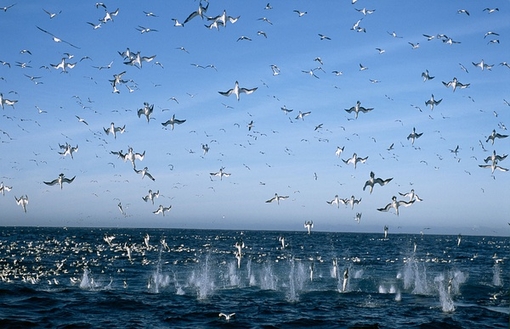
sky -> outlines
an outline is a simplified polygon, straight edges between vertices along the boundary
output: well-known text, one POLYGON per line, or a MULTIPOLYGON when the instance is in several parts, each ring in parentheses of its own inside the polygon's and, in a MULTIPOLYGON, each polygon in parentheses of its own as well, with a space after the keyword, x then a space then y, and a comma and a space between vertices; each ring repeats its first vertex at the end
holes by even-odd
MULTIPOLYGON (((219 229, 304 230, 304 222, 310 220, 318 231, 381 232, 386 224, 393 233, 508 235, 510 206, 508 200, 509 172, 480 167, 494 151, 501 156, 510 153, 510 137, 486 141, 493 130, 506 136, 510 115, 510 68, 502 63, 510 62, 510 3, 506 1, 378 1, 366 0, 269 2, 265 1, 210 1, 165 2, 108 1, 101 5, 88 1, 22 1, 0 3, 0 29, 4 31, 0 62, 0 89, 3 99, 0 122, 0 182, 13 188, 0 196, 1 226, 79 226, 219 229), (130 149, 146 156, 134 162, 137 170, 147 167, 154 180, 135 172, 132 164, 113 153, 130 149), (413 189, 421 200, 395 210, 381 211, 392 199, 410 201, 403 195, 413 189), (134 65, 120 54, 127 50, 154 59, 134 65), (387 185, 363 189, 372 171, 375 178, 392 179, 387 185), (327 204, 336 197, 362 199, 355 206, 327 204), (223 96, 238 81, 240 88, 257 89, 248 94, 223 96), (149 120, 136 114, 146 104, 154 107, 149 120), (74 181, 60 185, 46 185, 61 174, 74 181), (70 156, 59 154, 66 143, 79 149, 70 156), (113 124, 126 129, 114 136, 103 131, 113 124), (25 213, 14 199, 26 195, 29 200, 25 213), (161 192, 154 202, 142 200, 149 190, 161 192), (233 19, 208 28, 224 12, 233 19), (366 161, 356 165, 345 163, 355 153, 366 161), (346 112, 358 102, 370 112, 346 112), (200 6, 208 8, 178 27, 200 6), (172 208, 163 215, 154 213, 159 205, 172 208), (466 88, 444 86, 455 78, 466 88), (422 135, 413 142, 407 138, 414 129, 422 135), (173 116, 185 123, 163 126, 173 116), (424 103, 433 97, 441 102, 432 108, 424 103), (266 204, 276 194, 289 198, 266 204), (122 74, 120 83, 113 85, 114 75, 122 74), (230 176, 211 176, 221 169, 230 176), (425 80, 421 74, 427 70, 433 79, 425 80), (489 67, 474 66, 483 60, 489 67), (300 120, 297 114, 311 112, 300 120), (63 59, 69 66, 58 68, 63 59), (337 147, 344 149, 337 157, 337 147)), ((497 161, 499 167, 510 168, 509 159, 497 161)))

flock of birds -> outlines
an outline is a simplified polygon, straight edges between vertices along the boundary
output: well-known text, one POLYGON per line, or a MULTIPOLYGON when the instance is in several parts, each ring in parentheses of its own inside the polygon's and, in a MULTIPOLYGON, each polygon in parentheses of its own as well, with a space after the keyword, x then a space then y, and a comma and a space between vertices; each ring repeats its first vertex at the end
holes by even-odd
MULTIPOLYGON (((45 46, 55 49, 51 42, 59 44, 58 50, 63 54, 60 62, 40 67, 39 76, 26 74, 38 70, 32 67, 35 63, 35 49, 21 49, 18 56, 34 56, 31 61, 18 60, 15 65, 1 59, 0 76, 8 84, 0 87, 0 105, 4 111, 3 115, 4 119, 0 127, 2 134, 2 143, 16 144, 21 132, 26 131, 21 121, 29 121, 18 117, 29 115, 26 109, 17 108, 23 103, 22 107, 27 107, 30 103, 27 95, 24 100, 17 91, 10 91, 4 95, 1 91, 6 90, 10 80, 22 75, 30 79, 34 84, 33 89, 44 85, 45 69, 58 71, 66 78, 71 75, 78 65, 84 66, 86 62, 92 60, 80 46, 77 41, 70 42, 57 36, 65 31, 55 34, 49 30, 56 30, 58 25, 53 25, 52 29, 35 26, 41 37, 46 36, 52 37, 45 46), (78 62, 70 51, 84 54, 78 62), (19 123, 17 127, 11 123, 6 124, 7 120, 19 123)), ((129 47, 124 50, 117 49, 109 64, 104 66, 91 65, 92 69, 98 72, 116 69, 118 73, 111 74, 113 79, 99 82, 91 78, 96 83, 111 85, 111 94, 116 97, 120 94, 125 94, 124 87, 129 90, 128 95, 142 93, 142 85, 127 77, 135 71, 139 74, 149 66, 164 69, 162 54, 142 55, 142 51, 132 51, 129 47), (113 63, 119 59, 119 54, 122 61, 120 70, 118 64, 113 63)), ((227 29, 233 29, 242 21, 251 18, 238 15, 234 16, 228 15, 226 10, 209 16, 212 6, 216 11, 218 4, 201 0, 193 11, 184 19, 171 18, 174 29, 187 29, 191 25, 199 25, 201 20, 206 29, 222 32, 227 29)), ((140 176, 144 183, 148 179, 153 182, 159 181, 148 166, 138 166, 146 158, 146 152, 135 152, 134 147, 128 146, 127 150, 106 150, 107 156, 116 156, 125 162, 131 163, 134 173, 140 176)), ((97 11, 105 12, 94 22, 90 19, 82 23, 92 26, 92 33, 96 33, 102 29, 115 28, 115 22, 122 19, 123 7, 112 9, 107 4, 98 2, 94 4, 97 11)), ((388 204, 373 208, 380 212, 393 212, 399 216, 401 207, 409 207, 422 200, 412 188, 410 192, 399 192, 387 198, 388 204)), ((241 97, 255 97, 250 95, 264 92, 262 87, 253 86, 245 87, 236 80, 232 89, 218 87, 215 96, 220 95, 230 98, 235 97, 237 104, 229 105, 222 103, 228 110, 242 105, 241 97)), ((358 1, 353 0, 351 9, 357 20, 348 32, 366 34, 372 33, 370 26, 370 16, 379 14, 376 9, 358 8, 358 1)), ((91 130, 93 137, 100 141, 105 150, 110 143, 103 136, 113 136, 114 142, 133 132, 126 128, 126 124, 118 125, 112 121, 109 126, 101 128, 104 133, 91 130)), ((378 110, 373 107, 364 107, 359 99, 354 105, 343 109, 348 122, 366 119, 378 110)), ((492 155, 486 157, 479 168, 489 168, 494 179, 495 170, 505 172, 509 170, 500 164, 508 156, 492 150, 492 155)), ((256 129, 257 118, 250 114, 250 122, 246 124, 248 143, 251 147, 269 134, 256 129)), ((394 177, 384 178, 377 177, 371 169, 368 180, 361 187, 371 195, 377 185, 383 187, 393 182, 394 177)), ((58 154, 63 158, 69 156, 72 160, 78 151, 78 146, 71 142, 72 138, 65 135, 68 129, 60 128, 67 141, 63 144, 59 144, 58 154)), ((153 103, 145 101, 142 107, 135 110, 137 117, 152 126, 154 114, 158 109, 153 103)), ((327 204, 334 205, 338 208, 342 205, 353 209, 362 202, 362 198, 353 196, 341 198, 337 193, 332 200, 326 200, 327 204)), ((301 71, 320 82, 326 72, 325 60, 317 56, 313 61, 318 67, 301 71)), ((55 179, 34 178, 49 186, 58 185, 60 189, 64 189, 65 184, 72 184, 77 176, 68 177, 62 172, 55 179)), ((457 94, 465 89, 476 88, 475 83, 461 82, 454 76, 450 81, 441 81, 444 86, 457 94)), ((289 115, 294 111, 281 103, 281 109, 291 123, 307 121, 313 111, 299 110, 295 117, 289 115)), ((327 133, 333 134, 331 122, 316 124, 313 137, 319 142, 324 141, 329 142, 329 138, 322 137, 327 133)), ((178 119, 174 113, 170 119, 160 123, 160 128, 173 131, 179 125, 193 125, 191 119, 178 119)), ((272 4, 268 3, 257 11, 268 15, 254 20, 259 24, 267 24, 268 28, 276 26, 277 22, 269 18, 273 9, 272 4)), ((409 147, 419 151, 418 141, 425 133, 413 127, 406 139, 409 144, 405 145, 401 142, 402 147, 409 147)), ((350 158, 340 160, 347 166, 353 165, 354 169, 368 162, 369 155, 359 156, 357 152, 353 152, 350 158)), ((453 47, 463 43, 444 34, 429 35, 423 34, 427 41, 436 40, 453 47)), ((487 136, 484 144, 480 139, 480 147, 486 152, 485 145, 494 146, 496 140, 508 138, 508 134, 494 130, 487 136)), ((81 95, 72 96, 84 110, 91 110, 85 114, 90 116, 94 113, 106 116, 106 111, 97 111, 84 101, 86 91, 81 95)), ((226 167, 222 165, 218 171, 209 173, 210 182, 222 181, 236 174, 226 171, 226 167)), ((143 23, 136 23, 133 30, 137 33, 145 35, 164 32, 159 28, 152 28, 143 23)), ((268 76, 277 78, 286 74, 280 67, 285 61, 284 56, 280 65, 271 64, 267 70, 268 76)), ((14 197, 17 204, 26 212, 29 201, 28 193, 19 195, 22 191, 17 190, 14 197)), ((52 23, 66 14, 65 10, 52 11, 42 8, 41 14, 48 15, 52 23)), ((432 111, 443 104, 443 98, 439 99, 433 95, 423 103, 432 111)), ((2 178, 14 181, 13 186, 1 183, 0 192, 3 195, 15 189, 16 173, 2 178)), ((154 200, 165 195, 155 191, 153 184, 147 195, 140 198, 154 205, 154 200)), ((499 44, 500 33, 489 31, 482 37, 490 39, 488 46, 499 44)), ((496 66, 482 60, 472 62, 473 66, 484 71, 490 71, 496 66)), ((165 216, 173 207, 169 204, 160 204, 152 213, 165 216)), ((214 138, 202 144, 202 158, 206 157, 213 144, 218 143, 214 138)), ((17 15, 16 9, 22 4, 13 4, 3 7, 3 15, 17 15)), ((288 200, 291 196, 275 194, 265 202, 280 204, 283 200, 288 200)), ((296 20, 305 20, 309 12, 295 9, 292 13, 296 20)), ((155 19, 164 15, 148 11, 140 11, 140 16, 144 16, 148 19, 155 19)), ((421 75, 424 83, 435 79, 425 67, 421 75)), ((190 63, 194 68, 220 70, 213 64, 205 65, 190 63)), ((235 42, 244 43, 254 42, 254 38, 242 34, 235 42)), ((334 38, 322 33, 317 33, 321 42, 334 42, 334 38)), ((37 115, 48 115, 48 111, 37 105, 39 100, 33 99, 34 105, 38 110, 37 115)), ((486 8, 481 10, 484 14, 495 15, 499 13, 499 8, 486 8)), ((115 198, 119 211, 123 216, 127 216, 125 208, 119 198, 115 198)), ((81 115, 75 115, 80 124, 89 126, 90 120, 86 120, 81 115)), ((338 159, 343 155, 345 146, 337 146, 335 154, 338 159)), ((473 10, 459 9, 454 15, 471 15, 473 10)), ((260 30, 256 34, 264 39, 271 38, 271 33, 260 30)), ((399 33, 388 31, 389 38, 402 39, 399 33)), ((419 51, 420 44, 416 42, 408 42, 413 50, 419 51)), ((313 225, 313 221, 306 221, 304 225, 309 234, 313 225)), ((167 99, 175 106, 179 106, 179 100, 174 96, 167 99)), ((331 72, 334 76, 341 77, 345 74, 338 69, 331 72)), ((374 47, 378 54, 388 54, 384 48, 374 47)), ((461 148, 457 145, 456 149, 450 150, 456 158, 461 148)), ((395 142, 387 148, 388 153, 395 152, 395 142)), ((357 212, 354 218, 360 224, 362 212, 357 212)), ((359 71, 367 71, 368 67, 359 63, 359 71)), ((498 130, 507 130, 502 121, 498 125, 498 130)), ((183 46, 175 48, 185 53, 190 53, 183 46)), ((294 152, 286 146, 284 151, 290 155, 294 152)), ((373 85, 381 82, 376 79, 369 79, 373 85)), ((499 66, 510 68, 506 62, 501 62, 499 66)), ((142 137, 147 143, 151 143, 151 137, 142 137)), ((313 176, 315 181, 319 178, 316 171, 313 176)), ((269 88, 268 84, 262 79, 263 86, 269 88)), ((28 120, 37 122, 35 115, 28 120)), ((460 64, 462 70, 468 72, 467 68, 460 64)), ((34 160, 39 166, 43 161, 34 160)), ((195 94, 188 93, 191 100, 195 94)), ((241 128, 240 124, 236 122, 234 126, 241 128)), ((112 161, 110 165, 115 168, 116 164, 112 161)), ((187 141, 185 136, 179 143, 187 141)), ((260 181, 260 185, 266 185, 266 182, 260 181)), ((248 165, 244 164, 247 170, 251 170, 248 165)), ((271 98, 279 100, 275 94, 271 98)), ((422 113, 421 107, 415 106, 422 113)), ((89 96, 89 104, 93 103, 89 96)), ((126 42, 131 37, 126 36, 126 42)), ((361 90, 359 98, 363 97, 361 90)), ((217 102, 222 102, 219 96, 217 102)), ((345 126, 340 127, 345 132, 345 126)), ((504 101, 506 105, 510 106, 508 102, 504 101)), ((196 133, 196 129, 189 132, 196 133)), ((104 159, 96 154, 97 158, 104 159)), ((279 133, 273 129, 274 134, 279 133)), ((394 158, 399 157, 393 153, 394 158)), ((275 137, 274 143, 278 143, 275 137)), ((173 170, 172 164, 169 170, 173 170)))

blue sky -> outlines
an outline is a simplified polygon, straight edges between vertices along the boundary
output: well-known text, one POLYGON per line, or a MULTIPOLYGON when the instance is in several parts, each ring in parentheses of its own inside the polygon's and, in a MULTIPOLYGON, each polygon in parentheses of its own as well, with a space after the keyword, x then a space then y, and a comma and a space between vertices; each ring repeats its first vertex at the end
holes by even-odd
MULTIPOLYGON (((0 60, 11 65, 0 65, 0 91, 5 99, 18 101, 12 106, 5 104, 0 121, 1 181, 13 189, 0 198, 3 225, 86 226, 304 230, 303 222, 312 219, 316 230, 379 232, 385 224, 394 232, 426 233, 507 234, 509 173, 478 167, 495 150, 498 155, 510 153, 510 138, 485 141, 493 130, 506 135, 510 109, 505 99, 510 101, 510 68, 499 64, 510 60, 509 1, 387 2, 360 0, 353 4, 349 1, 296 1, 270 4, 273 9, 265 9, 267 1, 211 1, 203 18, 195 17, 181 27, 174 27, 173 17, 181 23, 200 6, 198 1, 136 3, 115 1, 105 2, 106 9, 92 2, 24 1, 0 12, 4 46, 0 60), (400 214, 379 211, 395 197, 412 189, 424 200, 400 209, 400 214), (137 170, 147 166, 155 181, 135 173, 131 164, 110 153, 130 148, 145 155, 143 161, 136 161, 137 170), (119 53, 128 49, 143 56, 157 56, 140 68, 125 64, 119 53), (362 189, 372 170, 379 178, 394 178, 386 186, 375 186, 372 193, 362 189), (241 94, 240 100, 218 94, 234 87, 235 80, 244 88, 259 88, 251 94, 241 94), (223 14, 240 18, 216 29, 208 29, 208 18, 223 14), (327 205, 335 197, 363 199, 356 207, 327 205), (60 188, 42 183, 54 179, 61 173, 75 181, 60 188), (136 113, 146 102, 155 106, 149 123, 136 113), (103 132, 112 122, 127 129, 115 138, 103 132), (355 116, 344 111, 357 103, 374 110, 355 116), (73 157, 60 155, 59 144, 79 145, 73 157), (342 162, 355 154, 369 159, 355 168, 342 162), (118 8, 118 15, 95 30, 88 22, 95 23, 118 8), (470 87, 454 91, 442 84, 455 78, 470 87), (50 66, 63 60, 76 65, 65 73, 50 66), (171 129, 160 124, 174 116, 186 122, 171 129), (26 214, 13 198, 22 195, 30 197, 26 214), (112 76, 124 72, 118 93, 113 93, 112 76), (150 190, 161 192, 154 204, 141 200, 150 190), (414 126, 423 135, 412 144, 407 138, 414 126), (277 194, 290 197, 279 204, 264 202, 277 194), (152 214, 160 205, 173 207, 165 216, 152 214), (424 103, 433 96, 442 102, 432 109, 424 103), (471 64, 482 61, 494 67, 484 70, 471 64), (209 175, 222 169, 231 176, 221 178, 209 175), (443 43, 440 33, 460 43, 443 43), (57 43, 38 27, 65 41, 57 43), (426 69, 434 79, 424 81, 421 75, 426 69), (363 33, 351 29, 359 19, 363 33), (158 30, 145 34, 136 29, 141 27, 158 30), (336 147, 345 147, 340 157, 335 156, 336 147), (312 113, 297 121, 299 111, 312 113), (279 75, 273 75, 271 64, 279 67, 279 75), (363 213, 359 225, 354 219, 357 212, 363 213), (209 145, 209 153, 203 154, 201 144, 209 145), (362 8, 376 11, 363 16, 362 8), (430 42, 422 34, 436 36, 430 42), (294 110, 285 115, 281 107, 294 110), (492 14, 484 8, 499 8, 492 14), (303 72, 313 70, 317 78, 303 72), (465 8, 471 15, 456 12, 465 8), (300 18, 294 10, 307 13, 300 18), (118 211, 120 201, 125 213, 118 211), (457 155, 450 151, 459 146, 457 155), (45 11, 58 14, 52 18, 45 11), (321 41, 320 34, 330 37, 321 41), (414 50, 409 43, 420 45, 414 50)), ((501 167, 510 168, 510 159, 498 162, 501 167)))

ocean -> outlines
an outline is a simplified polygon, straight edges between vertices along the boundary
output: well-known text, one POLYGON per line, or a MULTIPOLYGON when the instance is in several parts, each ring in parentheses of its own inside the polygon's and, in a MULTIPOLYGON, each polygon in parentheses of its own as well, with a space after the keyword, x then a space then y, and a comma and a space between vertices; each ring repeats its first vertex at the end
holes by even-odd
POLYGON ((168 229, 73 228, 4 227, 0 229, 0 327, 5 328, 298 328, 304 327, 327 328, 509 328, 510 296, 509 256, 510 242, 509 237, 388 234, 311 232, 197 230, 168 229))

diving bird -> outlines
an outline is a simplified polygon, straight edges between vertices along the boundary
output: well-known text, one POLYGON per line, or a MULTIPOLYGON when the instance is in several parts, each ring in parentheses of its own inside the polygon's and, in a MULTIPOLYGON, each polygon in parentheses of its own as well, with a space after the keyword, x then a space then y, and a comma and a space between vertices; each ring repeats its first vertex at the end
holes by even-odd
POLYGON ((153 112, 154 105, 149 105, 149 103, 145 102, 144 101, 144 106, 143 108, 138 110, 137 113, 139 118, 142 116, 140 115, 145 115, 148 123, 149 123, 150 119, 150 117, 153 112))
POLYGON ((2 108, 3 109, 4 109, 4 105, 6 105, 14 107, 14 104, 18 102, 17 100, 11 100, 4 98, 3 94, 1 92, 0 95, 0 104, 2 108))
POLYGON ((175 114, 173 114, 172 118, 161 124, 165 127, 169 125, 171 126, 171 130, 174 130, 174 125, 176 124, 180 125, 187 121, 185 120, 183 120, 175 119, 175 114))
POLYGON ((408 140, 411 140, 412 144, 413 146, 415 141, 415 140, 423 135, 423 133, 416 133, 415 128, 414 126, 413 129, 412 133, 410 133, 407 137, 408 140))
POLYGON ((133 168, 136 173, 142 175, 142 179, 146 176, 153 181, 155 181, 155 179, 148 171, 148 167, 144 167, 143 169, 139 170, 138 170, 135 168, 133 168))
POLYGON ((365 163, 368 158, 368 156, 367 156, 364 158, 359 157, 358 158, 357 153, 353 153, 353 156, 350 158, 346 160, 342 159, 342 161, 346 164, 353 164, 355 169, 356 169, 357 163, 365 163))
POLYGON ((169 207, 165 207, 161 205, 159 205, 158 209, 152 212, 157 215, 159 214, 163 214, 161 215, 165 216, 165 212, 167 212, 171 210, 172 206, 170 205, 169 207))
POLYGON ((28 211, 26 211, 26 207, 27 205, 29 200, 27 195, 23 195, 25 196, 20 196, 19 198, 15 197, 16 203, 22 207, 25 213, 28 211))
POLYGON ((206 6, 203 6, 201 2, 199 2, 199 6, 197 10, 193 12, 186 18, 182 24, 183 25, 187 23, 192 19, 198 16, 199 17, 203 19, 204 17, 204 15, 208 8, 209 4, 208 2, 206 6))
POLYGON ((479 167, 484 168, 490 168, 491 170, 492 175, 496 169, 501 171, 506 172, 510 169, 506 168, 504 168, 498 165, 497 162, 498 161, 493 161, 489 164, 480 164, 479 167))
POLYGON ((369 180, 366 181, 364 186, 363 189, 364 191, 367 186, 371 187, 370 188, 370 195, 372 192, 373 188, 375 184, 380 184, 378 185, 383 186, 389 183, 393 178, 384 179, 384 180, 380 178, 375 178, 375 176, 374 172, 371 171, 369 180))
POLYGON ((223 171, 226 168, 222 167, 221 167, 218 172, 212 173, 210 173, 210 176, 216 176, 220 177, 220 179, 221 181, 223 177, 228 177, 232 174, 228 173, 227 173, 223 171))
POLYGON ((432 111, 435 108, 433 107, 441 103, 442 99, 436 100, 435 101, 434 96, 435 95, 431 94, 431 98, 425 102, 425 105, 429 105, 432 111))
POLYGON ((352 195, 349 199, 345 199, 346 203, 346 204, 350 204, 352 210, 354 207, 354 205, 359 204, 362 200, 362 198, 358 199, 355 199, 354 195, 352 195))
POLYGON ((304 227, 307 229, 307 233, 310 234, 314 224, 313 221, 307 221, 304 223, 304 227))
POLYGON ((233 94, 234 94, 239 102, 240 98, 240 93, 243 93, 250 94, 257 90, 259 88, 257 87, 249 89, 247 88, 243 88, 239 87, 239 85, 238 81, 236 81, 234 87, 235 88, 230 89, 227 91, 223 92, 219 91, 220 94, 227 97, 233 94))
POLYGON ((355 114, 355 119, 357 119, 360 111, 363 113, 367 113, 373 110, 373 108, 366 108, 361 106, 361 102, 359 101, 357 101, 355 106, 352 107, 348 109, 345 109, 345 111, 349 113, 354 112, 355 114))
POLYGON ((462 89, 469 87, 470 84, 461 84, 455 76, 451 81, 447 82, 442 81, 443 85, 448 88, 451 87, 452 87, 454 93, 457 88, 462 89))
POLYGON ((278 205, 280 201, 281 200, 285 200, 289 198, 289 196, 279 196, 276 192, 274 196, 274 197, 264 202, 269 203, 271 203, 276 201, 277 203, 278 205))
POLYGON ((62 172, 57 178, 49 182, 44 181, 45 184, 48 185, 52 186, 56 184, 58 184, 62 190, 63 187, 63 183, 67 183, 69 184, 73 182, 76 176, 70 179, 65 177, 65 176, 62 172))
POLYGON ((481 61, 477 63, 473 62, 472 63, 474 66, 479 67, 480 67, 483 72, 484 69, 491 70, 494 65, 490 65, 484 62, 483 58, 481 61))
POLYGON ((377 210, 382 212, 386 212, 393 208, 395 210, 397 217, 399 214, 399 207, 402 206, 407 207, 411 205, 415 202, 415 200, 409 201, 397 200, 397 198, 398 197, 394 196, 392 197, 392 201, 382 208, 378 208, 377 210))
POLYGON ((115 127, 114 122, 111 122, 110 126, 107 128, 102 127, 104 131, 107 135, 112 134, 116 140, 116 136, 117 132, 124 133, 125 129, 125 125, 122 127, 115 127))
POLYGON ((362 215, 362 213, 356 213, 356 215, 354 219, 355 219, 355 222, 356 220, 358 224, 360 223, 362 215))
POLYGON ((4 185, 4 184, 2 181, 0 184, 0 193, 4 196, 5 196, 5 192, 7 192, 11 191, 12 187, 10 186, 4 185))
POLYGON ((423 78, 424 82, 428 80, 434 79, 435 78, 434 76, 430 76, 428 69, 427 71, 426 69, 424 73, 423 71, 421 75, 423 78))
POLYGON ((69 144, 68 145, 67 141, 65 145, 58 144, 61 150, 62 148, 63 152, 57 152, 61 155, 65 157, 66 155, 70 155, 73 160, 73 153, 78 151, 78 145, 77 145, 74 147, 69 144))
POLYGON ((340 157, 341 154, 344 150, 345 146, 343 147, 341 147, 337 146, 337 148, 335 152, 335 155, 338 157, 340 157))
POLYGON ((299 111, 299 112, 295 119, 298 120, 300 119, 304 121, 304 117, 310 115, 311 113, 311 111, 303 112, 299 111))
POLYGON ((505 160, 508 155, 507 154, 501 155, 497 155, 495 150, 493 150, 493 154, 484 159, 484 162, 487 163, 490 161, 493 162, 497 162, 505 160))
POLYGON ((333 199, 330 201, 325 201, 329 204, 332 205, 336 204, 337 206, 338 209, 340 204, 341 203, 345 205, 347 201, 344 199, 338 197, 340 196, 336 195, 335 195, 334 199, 333 199))
POLYGON ((138 160, 143 161, 143 160, 145 156, 145 150, 142 154, 134 152, 132 147, 129 147, 127 153, 122 153, 122 151, 117 152, 111 151, 113 152, 109 152, 117 155, 125 161, 129 160, 132 164, 134 169, 135 167, 135 160, 138 160))
POLYGON ((487 136, 486 142, 492 141, 491 142, 492 146, 493 145, 496 138, 502 139, 503 138, 507 138, 508 136, 509 135, 504 135, 497 133, 494 129, 488 137, 487 136))
POLYGON ((146 202, 149 200, 154 204, 154 199, 159 197, 159 189, 157 192, 153 192, 153 191, 149 189, 148 194, 145 196, 141 198, 146 202))
POLYGON ((404 193, 398 192, 400 196, 407 197, 409 198, 409 201, 416 201, 420 202, 424 200, 420 198, 419 197, 415 192, 414 189, 411 189, 410 192, 404 193))

